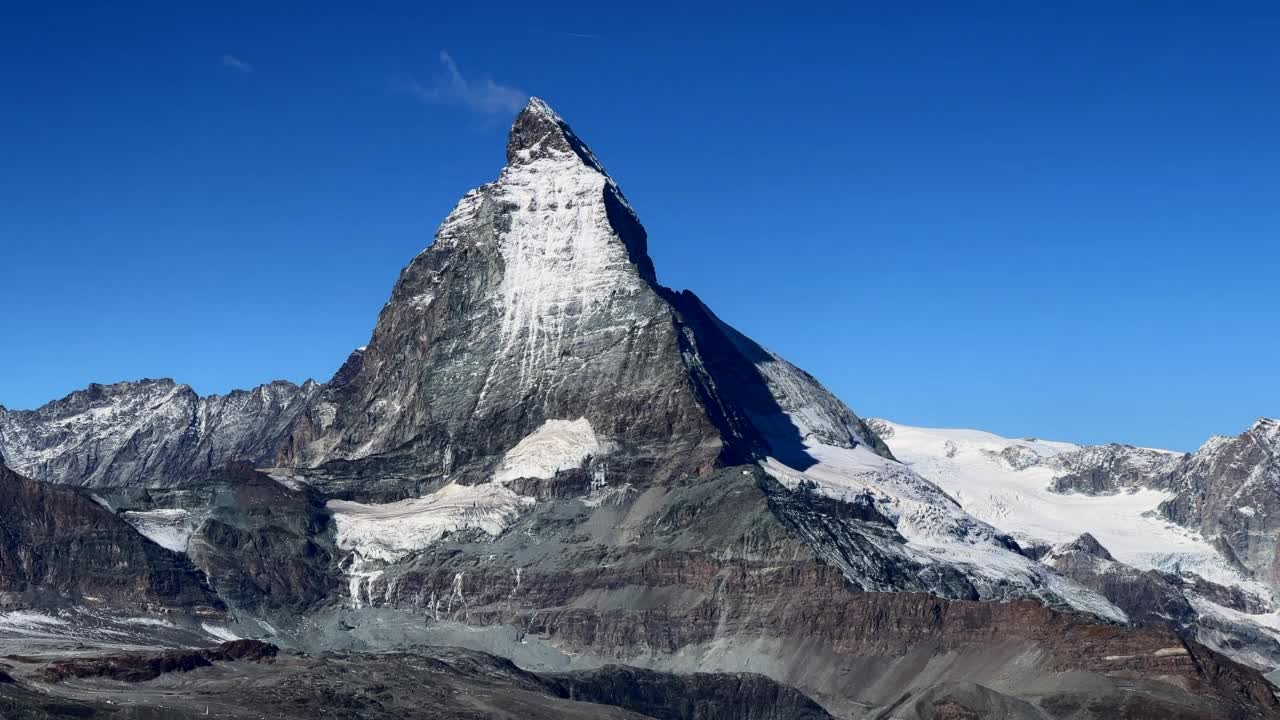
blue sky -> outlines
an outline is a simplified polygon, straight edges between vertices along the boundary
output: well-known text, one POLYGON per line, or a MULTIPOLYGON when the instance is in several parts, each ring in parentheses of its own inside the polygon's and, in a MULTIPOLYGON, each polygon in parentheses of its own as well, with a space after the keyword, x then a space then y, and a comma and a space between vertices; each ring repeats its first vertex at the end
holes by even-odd
POLYGON ((819 377, 861 414, 926 425, 977 427, 1009 435, 1192 449, 1212 433, 1237 433, 1259 415, 1280 415, 1280 291, 1280 10, 1262 3, 907 3, 787 4, 784 9, 644 10, 623 3, 483 5, 475 10, 425 3, 311 4, 305 11, 271 3, 18 3, 0 6, 0 334, 0 405, 28 408, 90 383, 169 375, 209 394, 278 378, 328 378, 351 348, 365 343, 401 267, 430 241, 435 227, 464 191, 496 176, 513 108, 529 93, 546 98, 596 150, 646 222, 661 282, 697 291, 721 316, 819 377))

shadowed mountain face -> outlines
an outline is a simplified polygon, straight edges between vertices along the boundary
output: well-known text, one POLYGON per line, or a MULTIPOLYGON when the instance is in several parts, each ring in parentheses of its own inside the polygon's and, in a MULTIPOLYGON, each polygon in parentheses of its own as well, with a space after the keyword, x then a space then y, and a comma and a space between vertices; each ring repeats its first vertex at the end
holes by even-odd
POLYGON ((302 485, 292 487, 253 470, 247 464, 232 464, 204 481, 212 491, 206 516, 190 538, 188 550, 193 562, 210 577, 218 593, 233 607, 260 614, 282 613, 288 616, 322 605, 337 592, 339 583, 332 539, 331 518, 324 508, 324 498, 312 488, 302 485))
MULTIPOLYGON (((356 350, 325 385, 279 384, 205 399, 168 380, 96 386, 34 411, 0 411, 0 455, 42 480, 89 487, 115 514, 70 487, 15 485, 23 495, 50 493, 117 533, 112 546, 141 547, 143 575, 164 557, 201 581, 232 618, 207 633, 263 637, 297 651, 364 653, 417 648, 411 655, 287 656, 246 669, 258 678, 238 696, 217 681, 217 661, 183 656, 89 662, 89 667, 193 665, 190 683, 169 672, 153 678, 157 698, 208 691, 230 715, 270 706, 308 717, 317 696, 364 717, 493 717, 492 694, 524 703, 522 717, 792 718, 849 717, 1104 717, 1121 705, 1133 717, 1275 717, 1277 700, 1262 677, 1160 625, 1136 628, 1142 597, 1158 597, 1185 614, 1182 595, 1145 577, 1118 585, 1101 578, 1102 546, 1081 542, 1060 575, 895 458, 878 435, 816 380, 722 322, 695 295, 659 286, 637 214, 594 154, 552 109, 536 99, 514 120, 499 178, 465 195, 439 228, 434 242, 404 269, 366 347, 356 350), (520 664, 459 651, 421 650, 432 645, 464 645, 520 664), (1128 602, 1127 612, 1083 585, 1107 589, 1128 602)), ((75 558, 53 552, 53 572, 12 574, 27 585, 83 594, 113 577, 69 581, 75 558)), ((196 604, 187 591, 165 594, 138 578, 119 597, 154 594, 170 605, 196 604)), ((50 543, 45 534, 20 529, 27 547, 50 543)), ((1085 469, 1079 482, 1105 485, 1109 480, 1085 469)))
POLYGON ((163 548, 140 535, 130 525, 76 489, 30 480, 0 465, 0 606, 19 607, 32 603, 103 603, 118 608, 146 609, 159 608, 220 610, 224 605, 185 556, 163 548))

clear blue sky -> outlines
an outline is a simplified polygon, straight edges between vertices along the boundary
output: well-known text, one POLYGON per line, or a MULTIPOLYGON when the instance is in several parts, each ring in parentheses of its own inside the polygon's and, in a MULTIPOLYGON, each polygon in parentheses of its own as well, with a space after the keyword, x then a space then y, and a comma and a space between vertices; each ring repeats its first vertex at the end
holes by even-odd
POLYGON ((596 150, 640 212, 663 283, 693 289, 730 322, 812 372, 863 415, 1088 442, 1117 441, 1185 449, 1280 411, 1280 13, 1269 3, 848 3, 837 9, 788 2, 783 10, 658 11, 627 3, 403 4, 179 3, 61 3, 18 0, 0 5, 0 405, 28 408, 93 382, 169 375, 208 394, 279 378, 328 378, 351 348, 365 343, 401 267, 430 241, 435 227, 463 192, 497 175, 514 99, 535 93, 551 102, 596 150))

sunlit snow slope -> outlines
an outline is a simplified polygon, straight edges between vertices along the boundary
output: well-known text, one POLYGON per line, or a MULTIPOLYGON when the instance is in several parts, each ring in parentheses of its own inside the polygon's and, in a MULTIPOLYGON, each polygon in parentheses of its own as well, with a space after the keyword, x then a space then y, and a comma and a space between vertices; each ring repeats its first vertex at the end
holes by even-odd
POLYGON ((1030 439, 1012 439, 976 430, 919 428, 877 419, 875 424, 896 457, 953 497, 970 514, 1020 538, 1054 544, 1068 542, 1088 531, 1119 561, 1140 569, 1158 569, 1170 572, 1190 571, 1219 584, 1240 586, 1266 597, 1269 593, 1263 584, 1247 579, 1226 561, 1200 533, 1173 524, 1156 513, 1157 506, 1172 494, 1152 489, 1139 489, 1108 495, 1088 495, 1050 491, 1051 480, 1064 473, 1064 456, 1082 448, 1074 444, 1030 439))
POLYGON ((823 495, 846 501, 865 496, 889 519, 907 542, 899 550, 917 562, 950 564, 978 582, 983 599, 998 599, 1002 588, 1013 585, 1048 602, 1062 601, 1075 609, 1120 622, 1128 620, 1124 612, 1098 594, 1052 572, 1044 566, 1011 550, 1001 539, 998 529, 976 520, 937 487, 905 465, 876 454, 863 445, 852 448, 830 446, 808 438, 804 448, 815 464, 803 469, 793 468, 770 456, 761 466, 784 486, 793 489, 807 483, 823 495))

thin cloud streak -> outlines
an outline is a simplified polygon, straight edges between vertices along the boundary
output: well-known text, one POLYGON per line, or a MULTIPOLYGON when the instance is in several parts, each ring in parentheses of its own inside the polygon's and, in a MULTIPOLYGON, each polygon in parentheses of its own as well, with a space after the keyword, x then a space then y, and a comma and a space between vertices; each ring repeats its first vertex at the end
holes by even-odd
POLYGON ((221 64, 225 67, 246 73, 250 73, 254 72, 253 66, 248 62, 230 54, 224 54, 221 58, 221 64))
POLYGON ((462 107, 471 111, 487 115, 503 114, 518 111, 528 99, 528 95, 519 89, 498 83, 488 76, 468 79, 461 71, 457 64, 447 52, 440 51, 441 69, 431 85, 425 85, 410 77, 402 84, 405 90, 422 101, 434 104, 462 107))

